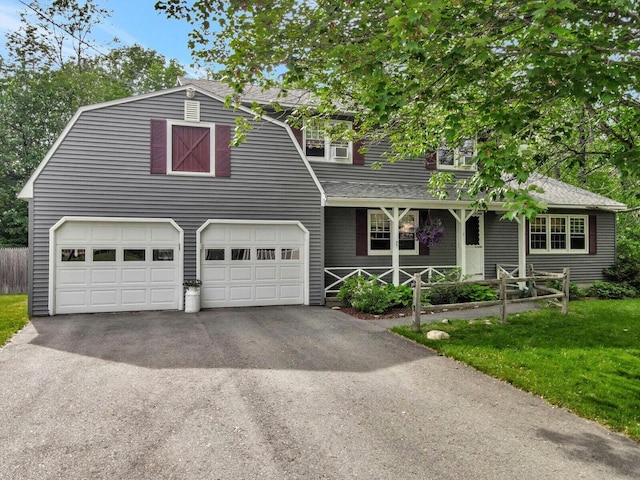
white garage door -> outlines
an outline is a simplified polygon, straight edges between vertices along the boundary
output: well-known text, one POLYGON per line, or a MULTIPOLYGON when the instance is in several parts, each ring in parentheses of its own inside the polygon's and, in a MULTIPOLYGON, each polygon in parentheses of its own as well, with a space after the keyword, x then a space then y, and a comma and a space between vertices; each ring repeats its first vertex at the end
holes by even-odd
POLYGON ((222 223, 213 221, 204 225, 200 230, 200 277, 203 282, 201 290, 201 304, 203 308, 234 306, 294 305, 305 303, 306 280, 305 269, 307 254, 306 247, 307 231, 298 222, 280 223, 222 223))
POLYGON ((55 229, 53 249, 55 254, 54 293, 55 310, 51 313, 83 313, 175 309, 179 309, 182 292, 181 277, 181 233, 174 223, 165 222, 128 222, 67 220, 55 229))

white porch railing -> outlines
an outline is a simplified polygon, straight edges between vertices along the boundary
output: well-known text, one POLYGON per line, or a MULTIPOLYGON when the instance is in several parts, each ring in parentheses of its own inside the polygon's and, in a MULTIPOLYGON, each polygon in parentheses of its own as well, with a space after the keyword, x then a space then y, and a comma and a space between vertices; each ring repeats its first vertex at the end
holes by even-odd
MULTIPOLYGON (((368 278, 376 275, 382 284, 392 283, 393 268, 389 266, 381 266, 379 267, 329 267, 324 269, 325 273, 325 283, 327 283, 327 276, 331 283, 325 286, 325 295, 338 293, 340 287, 344 281, 353 276, 363 276, 368 278)), ((400 275, 400 284, 406 285, 412 283, 414 274, 418 273, 430 282, 447 281, 459 281, 461 276, 461 268, 457 266, 404 266, 399 269, 400 275)))
POLYGON ((519 265, 507 264, 496 264, 496 278, 500 279, 504 277, 507 278, 515 278, 529 276, 533 273, 533 264, 526 264, 526 272, 520 272, 519 265))

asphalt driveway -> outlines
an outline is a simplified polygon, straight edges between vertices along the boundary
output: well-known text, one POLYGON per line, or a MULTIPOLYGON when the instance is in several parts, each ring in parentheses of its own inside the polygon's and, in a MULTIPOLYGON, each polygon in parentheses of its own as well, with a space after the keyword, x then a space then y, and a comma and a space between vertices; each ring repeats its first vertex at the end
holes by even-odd
POLYGON ((640 479, 640 448, 633 442, 516 389, 387 332, 381 326, 321 307, 271 307, 217 310, 191 314, 177 312, 64 316, 36 319, 0 351, 0 479, 409 479, 640 479))

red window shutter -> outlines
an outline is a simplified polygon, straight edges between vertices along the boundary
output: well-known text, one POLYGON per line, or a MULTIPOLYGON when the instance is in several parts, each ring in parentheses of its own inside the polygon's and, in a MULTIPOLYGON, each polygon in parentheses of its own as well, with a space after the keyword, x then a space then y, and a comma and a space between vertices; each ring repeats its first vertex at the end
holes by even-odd
MULTIPOLYGON (((420 224, 415 227, 418 228, 422 225, 426 223, 428 218, 428 210, 420 210, 419 213, 419 223, 420 224)), ((425 255, 429 255, 430 251, 428 246, 421 243, 419 243, 419 255, 423 256, 425 255)))
POLYGON ((166 174, 167 158, 167 124, 166 120, 152 119, 150 125, 150 174, 166 174))
POLYGON ((352 163, 355 165, 365 165, 365 155, 358 150, 365 144, 362 140, 360 140, 353 143, 352 152, 352 163))
POLYGON ((172 171, 179 172, 190 172, 207 173, 211 171, 210 138, 210 128, 206 127, 201 127, 177 125, 173 125, 172 130, 172 171))
POLYGON ((437 168, 437 153, 435 152, 428 152, 425 158, 425 169, 430 170, 436 170, 437 168))
POLYGON ((230 147, 231 137, 231 126, 227 125, 221 125, 217 124, 215 127, 215 177, 231 177, 231 151, 230 147))
POLYGON ((597 254, 597 215, 589 215, 589 255, 593 255, 597 254))
POLYGON ((355 209, 356 251, 356 256, 368 256, 368 226, 367 209, 355 209))
POLYGON ((294 127, 290 127, 298 144, 304 149, 303 131, 300 129, 294 127))

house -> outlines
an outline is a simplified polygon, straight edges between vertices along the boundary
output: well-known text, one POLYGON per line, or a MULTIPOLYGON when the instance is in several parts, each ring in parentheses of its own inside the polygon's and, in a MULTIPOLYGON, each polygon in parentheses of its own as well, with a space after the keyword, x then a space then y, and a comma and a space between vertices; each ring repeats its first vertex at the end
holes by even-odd
MULTIPOLYGON (((468 202, 453 199, 442 201, 428 195, 425 185, 433 169, 451 169, 462 175, 469 173, 465 152, 440 152, 426 160, 410 159, 374 171, 369 165, 382 159, 385 145, 369 145, 365 155, 352 142, 326 139, 323 125, 308 125, 304 131, 293 129, 274 114, 256 123, 247 105, 234 110, 222 104, 228 89, 221 82, 181 80, 176 88, 81 108, 70 121, 19 195, 29 201, 30 249, 29 311, 31 315, 150 310, 183 308, 183 279, 201 278, 203 282, 201 297, 203 308, 256 305, 323 304, 326 296, 336 291, 342 280, 358 270, 380 275, 386 282, 405 283, 416 270, 436 276, 456 269, 473 278, 495 277, 498 267, 523 268, 528 263, 552 272, 570 266, 573 281, 586 282, 601 278, 601 270, 614 262, 616 212, 626 207, 620 203, 542 176, 533 180, 546 190, 541 196, 550 208, 532 223, 500 220, 505 206, 495 203, 485 212, 473 212, 468 202), (416 241, 415 228, 429 221, 441 223, 444 233, 439 243, 428 248, 416 241), (253 123, 245 142, 236 147, 229 146, 233 126, 238 115, 253 123)), ((248 91, 241 101, 268 103, 274 92, 248 91)), ((287 102, 310 101, 303 93, 290 92, 287 102)))

